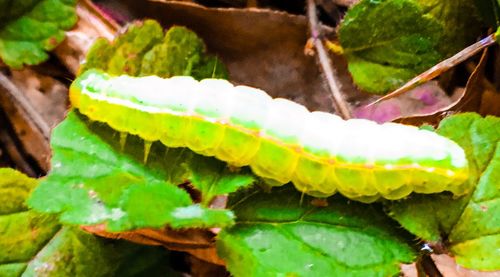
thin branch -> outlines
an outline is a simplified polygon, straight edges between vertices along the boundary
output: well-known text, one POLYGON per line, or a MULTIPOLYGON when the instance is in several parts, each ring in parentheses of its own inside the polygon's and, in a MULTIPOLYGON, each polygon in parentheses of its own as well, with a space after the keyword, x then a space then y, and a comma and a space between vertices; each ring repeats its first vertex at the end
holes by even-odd
POLYGON ((485 48, 492 45, 492 44, 496 43, 495 34, 491 34, 491 35, 469 46, 453 56, 437 64, 419 75, 411 80, 401 87, 394 91, 384 96, 369 104, 372 105, 380 102, 386 100, 393 98, 402 94, 418 86, 431 80, 440 75, 444 72, 466 60, 473 56, 485 48))
POLYGON ((333 103, 336 110, 341 116, 342 118, 347 119, 351 118, 349 106, 343 97, 338 85, 339 82, 336 79, 331 63, 322 41, 319 37, 320 31, 318 21, 315 0, 307 0, 307 15, 309 22, 310 31, 317 54, 319 62, 326 77, 328 86, 332 95, 333 99, 333 103))

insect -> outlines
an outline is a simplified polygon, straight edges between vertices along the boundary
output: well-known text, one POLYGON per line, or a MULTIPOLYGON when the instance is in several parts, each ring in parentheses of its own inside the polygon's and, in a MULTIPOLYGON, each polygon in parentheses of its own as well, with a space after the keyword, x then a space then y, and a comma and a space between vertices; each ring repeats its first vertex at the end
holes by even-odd
POLYGON ((434 193, 447 190, 457 194, 465 193, 461 186, 468 177, 468 164, 463 149, 452 141, 433 132, 406 125, 391 123, 380 124, 364 119, 343 120, 335 115, 323 112, 310 112, 303 106, 289 100, 271 97, 262 90, 245 86, 234 86, 226 80, 210 79, 197 81, 190 77, 175 77, 164 79, 154 76, 143 77, 119 76, 115 77, 96 70, 89 70, 77 78, 70 87, 70 100, 73 106, 92 120, 104 122, 121 133, 138 135, 149 145, 158 140, 168 147, 186 147, 201 155, 214 156, 232 166, 250 166, 253 172, 272 185, 281 185, 291 181, 297 189, 307 194, 319 197, 326 197, 338 192, 352 199, 370 203, 382 197, 388 199, 401 199, 412 192, 423 193, 434 193))

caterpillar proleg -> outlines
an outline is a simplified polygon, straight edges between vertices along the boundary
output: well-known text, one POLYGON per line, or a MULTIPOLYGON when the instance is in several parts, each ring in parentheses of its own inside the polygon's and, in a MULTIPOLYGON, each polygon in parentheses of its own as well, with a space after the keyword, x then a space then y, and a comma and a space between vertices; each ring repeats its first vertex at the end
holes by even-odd
POLYGON ((249 166, 255 174, 277 185, 293 182, 297 189, 313 196, 325 197, 338 192, 352 199, 370 203, 381 197, 388 199, 401 199, 412 192, 425 193, 435 193, 447 190, 457 194, 464 193, 461 186, 468 177, 468 165, 463 149, 452 141, 433 132, 406 125, 391 123, 380 124, 364 119, 343 120, 335 115, 323 112, 310 112, 303 106, 285 99, 273 99, 262 90, 244 86, 234 86, 226 80, 210 79, 197 81, 190 77, 175 77, 164 79, 154 76, 144 77, 114 76, 95 70, 88 70, 74 81, 70 88, 70 99, 73 106, 92 120, 104 122, 117 131, 138 135, 147 142, 158 141, 169 147, 186 147, 202 155, 213 156, 234 166, 249 166))

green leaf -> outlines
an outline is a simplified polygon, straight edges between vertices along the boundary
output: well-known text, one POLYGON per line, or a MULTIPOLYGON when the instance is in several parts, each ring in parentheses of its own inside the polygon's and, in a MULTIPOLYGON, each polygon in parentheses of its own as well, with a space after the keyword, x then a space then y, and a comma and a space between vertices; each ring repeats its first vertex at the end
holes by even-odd
POLYGON ((417 0, 427 14, 431 15, 443 24, 445 31, 439 43, 439 51, 446 57, 450 56, 456 53, 472 43, 479 37, 481 36, 482 26, 474 1, 468 0, 417 0))
POLYGON ((140 73, 142 60, 145 54, 153 47, 161 42, 163 35, 163 29, 156 21, 148 20, 144 22, 135 22, 129 26, 126 32, 118 36, 111 45, 107 40, 103 39, 98 40, 89 50, 85 63, 79 71, 83 72, 91 68, 96 68, 104 70, 116 75, 124 74, 137 76, 140 73))
POLYGON ((149 276, 180 276, 171 270, 165 263, 168 259, 168 252, 158 247, 147 247, 130 243, 126 241, 114 241, 102 239, 89 234, 84 233, 76 228, 65 227, 60 230, 40 252, 28 264, 22 275, 23 276, 133 276, 145 274, 149 276))
POLYGON ((248 186, 256 181, 255 176, 251 174, 250 170, 248 168, 238 169, 242 171, 237 172, 233 172, 231 168, 222 163, 207 163, 205 157, 199 156, 193 156, 193 157, 189 164, 190 168, 190 174, 189 179, 195 188, 201 192, 202 197, 201 201, 207 206, 215 196, 227 194, 235 192, 241 188, 248 186))
POLYGON ((317 207, 311 204, 312 197, 302 195, 289 186, 273 189, 272 193, 257 192, 244 194, 241 198, 232 200, 232 207, 238 218, 235 226, 223 230, 218 236, 217 245, 219 255, 226 261, 229 271, 236 276, 391 276, 399 274, 399 264, 412 262, 415 254, 410 247, 402 238, 401 232, 376 204, 368 205, 350 201, 337 195, 329 199, 329 207, 317 207))
POLYGON ((462 197, 458 199, 454 199, 450 194, 436 194, 434 195, 413 195, 403 201, 388 202, 389 214, 396 220, 406 229, 428 242, 438 242, 449 233, 459 218, 463 209, 469 200, 468 197, 462 197))
POLYGON ((37 180, 30 178, 19 172, 8 168, 0 168, 0 272, 0 276, 19 276, 26 267, 27 264, 60 228, 59 224, 51 216, 39 214, 29 210, 24 203, 28 195, 37 184, 37 180))
POLYGON ((0 195, 4 196, 0 202, 0 260, 0 276, 12 277, 17 276, 129 276, 141 274, 149 274, 146 276, 163 276, 173 271, 165 264, 168 254, 163 248, 142 246, 123 241, 112 241, 101 239, 85 233, 75 228, 61 227, 54 216, 42 214, 27 209, 23 203, 28 195, 37 183, 37 180, 29 178, 14 170, 5 168, 0 170, 0 195))
POLYGON ((232 192, 243 186, 250 186, 254 180, 245 173, 231 173, 225 170, 226 165, 216 159, 200 156, 185 148, 167 148, 158 142, 152 145, 146 164, 144 164, 144 141, 134 136, 128 136, 123 152, 120 148, 118 134, 110 128, 100 123, 93 124, 84 122, 83 117, 73 112, 52 132, 51 145, 53 150, 52 169, 47 176, 36 189, 29 201, 30 206, 40 212, 53 213, 60 213, 60 220, 65 223, 87 225, 105 223, 109 231, 121 231, 145 227, 160 227, 168 224, 174 228, 197 227, 221 227, 233 224, 233 216, 232 211, 207 208, 209 201, 203 201, 206 205, 194 204, 187 192, 173 184, 183 184, 192 177, 193 186, 202 192, 202 199, 210 199, 216 194, 232 192), (208 169, 218 169, 213 172, 208 169))
POLYGON ((500 118, 490 116, 483 118, 476 114, 466 113, 450 117, 442 121, 437 131, 442 135, 449 137, 463 147, 468 158, 471 172, 469 183, 476 188, 467 196, 456 199, 447 194, 434 195, 429 197, 415 196, 403 201, 389 203, 390 214, 408 230, 418 236, 428 241, 436 242, 446 238, 445 243, 450 252, 455 255, 458 263, 465 267, 481 270, 500 270, 500 262, 497 257, 500 246, 500 220, 497 216, 500 212, 500 118))
MULTIPOLYGON (((61 228, 53 216, 40 214, 30 210, 28 211, 21 211, 9 214, 0 215, 0 276, 19 276, 20 272, 24 271, 28 263, 50 240, 57 232, 61 228)), ((0 206, 4 207, 4 203, 0 203, 0 206)))
POLYGON ((49 55, 44 51, 49 51, 53 49, 64 39, 65 35, 64 31, 69 29, 76 23, 77 19, 75 8, 76 0, 25 0, 21 1, 5 0, 0 2, 0 57, 4 63, 13 68, 21 68, 24 64, 33 65, 40 63, 47 59, 49 55))
POLYGON ((497 142, 495 154, 480 179, 475 191, 461 216, 448 236, 451 251, 456 257, 458 263, 466 267, 482 270, 500 270, 500 262, 498 258, 500 246, 500 219, 498 216, 500 213, 500 143, 497 142))
POLYGON ((420 6, 412 0, 362 0, 348 11, 339 28, 339 38, 341 45, 348 60, 348 66, 355 83, 363 89, 369 92, 383 94, 400 86, 410 79, 438 62, 442 56, 438 51, 438 43, 443 31, 442 26, 433 17, 426 15, 420 6))
POLYGON ((24 202, 33 189, 38 183, 35 179, 30 178, 23 174, 18 171, 8 168, 0 168, 0 204, 0 215, 5 215, 13 213, 27 211, 28 209, 24 202))
POLYGON ((105 39, 97 40, 88 52, 86 62, 79 71, 83 72, 91 68, 96 68, 106 71, 111 74, 118 75, 125 74, 135 76, 144 76, 155 75, 166 78, 178 75, 185 75, 192 76, 197 79, 210 78, 227 78, 227 72, 224 65, 215 57, 207 54, 205 44, 195 33, 184 27, 176 26, 171 27, 164 36, 162 27, 155 20, 146 20, 142 22, 134 22, 125 33, 121 35, 111 44, 105 39))

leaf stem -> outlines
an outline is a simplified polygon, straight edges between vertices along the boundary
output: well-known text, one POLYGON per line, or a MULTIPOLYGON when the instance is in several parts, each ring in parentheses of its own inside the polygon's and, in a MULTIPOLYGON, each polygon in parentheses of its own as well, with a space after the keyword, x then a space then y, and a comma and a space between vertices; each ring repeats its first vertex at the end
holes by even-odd
POLYGON ((339 114, 342 118, 347 119, 351 118, 351 114, 349 106, 347 102, 345 101, 338 85, 338 82, 335 76, 333 68, 322 41, 319 37, 320 33, 318 21, 317 17, 316 4, 314 0, 307 0, 307 14, 312 40, 317 53, 318 59, 326 78, 328 86, 333 98, 334 107, 339 114))
POLYGON ((442 61, 416 77, 407 82, 406 84, 392 92, 376 100, 368 105, 369 106, 380 102, 386 100, 393 98, 402 94, 418 86, 431 80, 440 75, 444 72, 466 60, 473 56, 485 48, 490 46, 496 43, 496 37, 495 32, 487 37, 467 47, 453 56, 447 59, 442 61))

